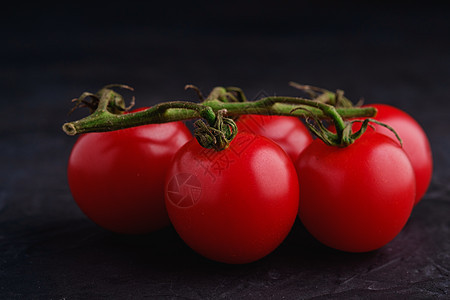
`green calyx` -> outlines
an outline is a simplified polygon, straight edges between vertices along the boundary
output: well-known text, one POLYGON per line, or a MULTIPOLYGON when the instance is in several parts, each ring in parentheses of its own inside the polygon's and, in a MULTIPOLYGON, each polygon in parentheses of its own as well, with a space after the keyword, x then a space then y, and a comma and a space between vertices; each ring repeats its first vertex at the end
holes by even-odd
POLYGON ((332 146, 345 147, 352 144, 365 133, 369 126, 373 127, 371 123, 377 124, 386 128, 393 132, 402 147, 403 145, 401 139, 395 130, 390 126, 386 124, 370 118, 359 120, 344 121, 341 115, 337 112, 336 108, 345 108, 349 109, 354 107, 351 101, 343 96, 343 91, 339 90, 335 93, 319 88, 306 85, 302 85, 290 82, 291 86, 304 91, 310 95, 314 101, 319 102, 318 106, 322 109, 323 113, 329 117, 336 130, 336 132, 331 131, 324 125, 323 120, 319 119, 316 114, 312 113, 308 108, 295 108, 293 111, 300 109, 305 111, 307 115, 305 118, 306 124, 313 133, 326 144, 332 146), (354 132, 353 127, 353 123, 362 123, 360 129, 354 132))
POLYGON ((237 133, 237 125, 232 119, 224 117, 224 114, 226 114, 226 110, 224 109, 218 111, 215 119, 213 124, 206 124, 202 119, 198 120, 194 123, 196 127, 194 130, 194 135, 197 140, 202 147, 219 151, 226 149, 237 133))
POLYGON ((402 140, 395 130, 390 126, 386 124, 373 119, 368 118, 363 120, 354 120, 345 122, 345 127, 336 133, 331 131, 325 126, 321 120, 315 119, 312 123, 310 119, 306 120, 306 124, 313 133, 326 144, 330 146, 344 147, 348 146, 352 144, 366 132, 369 126, 374 127, 369 123, 373 123, 384 127, 388 129, 393 132, 402 147, 403 145, 402 140), (362 123, 360 129, 354 132, 352 128, 354 123, 362 123))
POLYGON ((79 97, 72 100, 72 102, 75 102, 75 106, 71 110, 69 114, 79 108, 86 107, 90 110, 90 114, 91 114, 98 110, 107 111, 110 113, 118 115, 122 114, 130 109, 134 106, 135 100, 133 96, 131 103, 127 108, 124 99, 122 95, 114 91, 113 88, 120 88, 129 90, 134 91, 132 87, 126 85, 120 84, 111 84, 104 87, 94 94, 94 93, 85 92, 79 97), (101 101, 104 97, 108 101, 101 101), (107 106, 102 107, 104 104, 107 106))
MULTIPOLYGON (((338 108, 351 108, 355 106, 349 99, 344 96, 344 91, 338 89, 335 93, 328 90, 322 88, 309 85, 305 85, 293 82, 290 82, 289 85, 297 89, 306 93, 309 97, 315 101, 331 105, 338 108)), ((360 101, 356 106, 360 106, 360 101)))

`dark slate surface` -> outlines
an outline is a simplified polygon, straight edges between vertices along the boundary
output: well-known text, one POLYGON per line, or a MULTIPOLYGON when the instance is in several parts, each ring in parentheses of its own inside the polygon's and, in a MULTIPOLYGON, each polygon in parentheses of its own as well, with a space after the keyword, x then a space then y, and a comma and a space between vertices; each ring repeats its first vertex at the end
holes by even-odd
POLYGON ((70 5, 37 3, 5 6, 1 13, 0 82, 1 97, 0 124, 0 299, 129 299, 155 298, 216 299, 224 298, 323 299, 395 298, 400 299, 449 298, 450 266, 449 218, 450 208, 450 39, 450 12, 447 6, 361 4, 355 3, 335 4, 324 1, 270 4, 230 1, 218 7, 210 3, 162 3, 155 5, 129 2, 119 5, 111 2, 107 8, 79 2, 70 5), (186 83, 197 84, 206 93, 215 85, 234 85, 242 87, 250 98, 261 92, 280 95, 294 95, 295 91, 286 84, 291 80, 332 89, 342 88, 354 101, 362 97, 368 102, 383 102, 403 108, 420 122, 429 136, 435 161, 432 183, 422 202, 415 208, 407 225, 394 241, 377 251, 363 254, 348 254, 329 249, 316 242, 298 222, 284 243, 268 257, 248 265, 232 266, 215 263, 200 257, 183 244, 171 228, 147 236, 135 237, 117 236, 98 227, 85 217, 72 200, 66 178, 66 163, 75 138, 66 136, 60 128, 65 121, 84 116, 82 111, 69 118, 70 100, 86 90, 95 91, 105 84, 124 83, 134 86, 138 105, 142 106, 168 100, 193 99, 193 93, 182 90, 186 83))

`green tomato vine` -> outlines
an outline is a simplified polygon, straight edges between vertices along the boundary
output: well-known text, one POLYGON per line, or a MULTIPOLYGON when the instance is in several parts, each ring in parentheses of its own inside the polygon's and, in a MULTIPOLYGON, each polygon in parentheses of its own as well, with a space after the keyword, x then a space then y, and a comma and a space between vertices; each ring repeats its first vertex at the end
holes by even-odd
POLYGON ((95 93, 84 92, 80 97, 73 100, 77 103, 74 108, 83 107, 90 108, 91 115, 76 121, 65 123, 62 128, 67 135, 74 135, 91 132, 103 132, 150 124, 199 119, 195 123, 196 127, 194 134, 202 146, 218 150, 225 149, 237 133, 237 127, 232 119, 245 114, 292 116, 306 119, 311 131, 329 145, 342 146, 347 146, 364 133, 369 123, 377 121, 366 119, 358 132, 351 132, 351 122, 346 122, 345 119, 352 118, 372 117, 376 115, 376 109, 371 107, 361 107, 353 106, 350 100, 343 96, 343 92, 339 90, 335 93, 316 87, 291 83, 292 86, 307 93, 312 99, 299 97, 281 96, 266 97, 253 101, 248 101, 243 91, 236 87, 215 87, 205 99, 197 87, 189 84, 185 87, 195 90, 201 102, 181 101, 162 102, 148 109, 133 113, 124 113, 131 108, 125 106, 124 98, 113 88, 133 89, 125 85, 107 85, 95 93), (336 128, 336 133, 329 131, 322 123, 323 119, 331 120, 336 128))

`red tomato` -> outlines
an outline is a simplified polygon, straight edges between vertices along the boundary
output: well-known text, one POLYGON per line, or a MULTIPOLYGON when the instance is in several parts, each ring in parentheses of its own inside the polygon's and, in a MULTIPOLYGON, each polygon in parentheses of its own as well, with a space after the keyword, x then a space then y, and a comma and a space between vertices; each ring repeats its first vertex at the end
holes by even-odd
POLYGON ((409 218, 415 200, 415 182, 414 173, 410 162, 404 151, 400 148, 399 143, 381 134, 369 130, 351 145, 346 147, 339 147, 329 146, 317 139, 301 153, 296 163, 300 189, 299 204, 299 217, 307 229, 314 237, 327 246, 337 249, 350 252, 364 252, 378 249, 392 240, 401 230, 409 218))
POLYGON ((175 157, 166 177, 166 205, 172 224, 182 239, 194 250, 207 258, 221 262, 237 264, 255 261, 269 254, 282 242, 289 232, 295 220, 298 208, 298 183, 295 169, 288 155, 277 145, 265 137, 239 132, 227 149, 220 151, 202 148, 195 139, 182 147, 175 157))
POLYGON ((242 115, 237 122, 238 129, 243 132, 249 132, 267 137, 272 140, 283 148, 294 162, 298 156, 313 140, 311 135, 305 125, 296 117, 264 115, 242 115))
POLYGON ((101 133, 90 133, 80 136, 74 146, 69 160, 68 171, 69 184, 73 197, 81 209, 89 218, 102 227, 114 232, 129 234, 143 234, 157 230, 170 224, 164 202, 164 176, 171 160, 178 149, 193 137, 182 121, 162 124, 154 124, 101 133))
MULTIPOLYGON (((432 159, 432 153, 428 139, 423 129, 410 115, 403 111, 392 106, 381 104, 370 104, 369 106, 377 108, 378 112, 376 117, 374 119, 389 125, 396 131, 403 141, 403 147, 409 158, 413 167, 416 179, 416 192, 415 205, 419 202, 427 190, 431 180, 433 164, 432 159)), ((391 131, 384 127, 379 125, 373 124, 378 132, 382 133, 395 139, 395 135, 391 131)))

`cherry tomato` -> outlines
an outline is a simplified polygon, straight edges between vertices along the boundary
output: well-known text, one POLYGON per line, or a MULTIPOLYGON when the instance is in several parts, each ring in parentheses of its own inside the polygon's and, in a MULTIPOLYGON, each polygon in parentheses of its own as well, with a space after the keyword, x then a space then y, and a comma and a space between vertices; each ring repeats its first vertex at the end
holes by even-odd
POLYGON ((166 177, 166 205, 172 224, 182 239, 194 250, 207 258, 224 263, 239 264, 255 261, 269 254, 282 242, 289 232, 296 218, 298 207, 298 183, 294 165, 282 148, 266 138, 248 133, 238 133, 227 149, 220 151, 202 148, 195 139, 183 146, 176 155, 166 177))
POLYGON ((364 252, 378 249, 392 240, 401 230, 409 218, 415 200, 415 179, 413 169, 407 156, 397 142, 382 134, 368 130, 363 136, 347 147, 328 146, 319 139, 314 140, 311 145, 304 150, 296 162, 300 189, 299 204, 299 217, 309 232, 318 240, 329 247, 350 252, 364 252))
MULTIPOLYGON (((403 147, 409 158, 413 167, 416 179, 416 192, 415 205, 422 199, 431 181, 433 165, 432 158, 432 154, 429 141, 422 127, 407 113, 397 108, 383 104, 372 104, 367 106, 369 106, 377 108, 378 112, 376 117, 374 119, 389 125, 398 133, 403 142, 403 147)), ((395 135, 391 131, 384 127, 379 125, 373 124, 378 132, 382 133, 395 139, 395 135)))
POLYGON ((294 162, 302 150, 312 142, 312 137, 305 125, 296 117, 265 115, 242 115, 237 122, 238 128, 242 132, 244 131, 253 133, 257 135, 262 135, 272 140, 283 148, 294 162))
POLYGON ((79 137, 73 148, 69 159, 68 170, 68 181, 74 199, 85 214, 98 225, 113 232, 129 234, 143 234, 157 230, 170 224, 164 202, 164 176, 171 160, 178 149, 193 137, 183 122, 147 125, 108 132, 85 134, 79 137))

